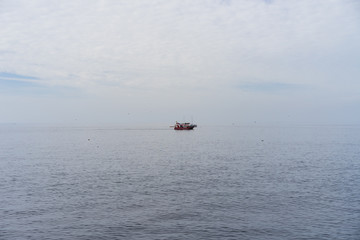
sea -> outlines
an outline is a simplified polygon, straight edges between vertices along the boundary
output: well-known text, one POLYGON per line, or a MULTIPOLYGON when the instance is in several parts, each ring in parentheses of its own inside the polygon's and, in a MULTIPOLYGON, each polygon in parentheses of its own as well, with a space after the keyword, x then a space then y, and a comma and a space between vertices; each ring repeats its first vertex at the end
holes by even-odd
POLYGON ((83 127, 0 124, 0 240, 17 240, 28 239, 38 240, 79 239, 83 240, 114 239, 179 240, 245 239, 258 240, 269 239, 360 240, 360 125, 260 125, 255 124, 230 126, 201 126, 191 131, 175 131, 168 127, 137 127, 111 126, 83 127))

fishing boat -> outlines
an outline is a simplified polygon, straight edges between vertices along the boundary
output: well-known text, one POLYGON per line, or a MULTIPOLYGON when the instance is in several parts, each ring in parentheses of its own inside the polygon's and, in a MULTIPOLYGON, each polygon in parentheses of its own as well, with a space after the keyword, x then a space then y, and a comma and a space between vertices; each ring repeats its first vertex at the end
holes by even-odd
POLYGON ((176 121, 176 124, 174 126, 174 130, 192 130, 196 127, 198 126, 196 124, 186 123, 180 123, 176 121))

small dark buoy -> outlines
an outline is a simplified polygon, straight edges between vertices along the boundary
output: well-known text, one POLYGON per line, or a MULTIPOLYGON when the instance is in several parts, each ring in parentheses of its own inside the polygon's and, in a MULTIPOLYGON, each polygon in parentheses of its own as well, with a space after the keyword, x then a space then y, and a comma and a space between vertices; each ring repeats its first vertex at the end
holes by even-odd
POLYGON ((90 141, 90 138, 87 140, 90 141))

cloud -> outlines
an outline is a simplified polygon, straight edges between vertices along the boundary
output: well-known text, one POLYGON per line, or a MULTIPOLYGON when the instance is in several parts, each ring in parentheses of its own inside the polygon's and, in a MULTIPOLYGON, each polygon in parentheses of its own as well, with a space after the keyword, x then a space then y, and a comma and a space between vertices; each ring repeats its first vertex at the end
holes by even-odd
MULTIPOLYGON (((254 0, 226 1, 157 0, 121 1, 114 0, 96 1, 75 0, 71 1, 50 2, 46 0, 5 0, 0 2, 0 68, 2 79, 9 80, 4 74, 9 73, 20 85, 30 81, 42 86, 45 91, 58 88, 62 94, 68 89, 87 93, 104 102, 131 102, 140 108, 148 103, 153 106, 165 103, 175 105, 175 100, 187 97, 203 102, 218 102, 219 92, 227 96, 234 94, 233 98, 221 100, 224 105, 243 99, 235 94, 254 93, 260 98, 270 93, 308 92, 310 88, 323 89, 328 100, 335 94, 339 99, 350 95, 357 99, 353 90, 360 87, 358 81, 360 73, 356 63, 360 61, 360 4, 356 1, 328 0, 312 1, 287 1, 283 0, 271 1, 254 0), (25 79, 18 76, 34 76, 35 79, 25 79)), ((3 81, 3 85, 16 84, 3 81)), ((309 97, 316 98, 316 93, 309 97)))
POLYGON ((30 88, 32 89, 39 86, 35 81, 39 79, 38 78, 31 76, 20 75, 18 74, 6 72, 0 72, 0 92, 5 93, 9 93, 9 91, 16 90, 16 91, 30 88))
POLYGON ((292 57, 303 59, 314 51, 324 54, 336 46, 353 31, 357 32, 352 5, 337 1, 330 3, 322 1, 315 4, 311 1, 293 2, 280 1, 267 5, 259 1, 237 1, 226 4, 222 2, 192 1, 138 1, 134 3, 123 1, 107 1, 88 3, 80 0, 53 4, 41 0, 36 1, 20 1, 20 4, 10 4, 7 0, 3 16, 8 24, 1 25, 4 38, 0 50, 10 50, 14 52, 10 58, 12 63, 19 61, 16 67, 6 63, 8 71, 16 70, 34 75, 41 74, 41 78, 56 84, 81 86, 86 87, 87 83, 117 82, 121 84, 139 86, 149 83, 156 86, 171 85, 180 80, 187 82, 190 77, 200 85, 206 82, 213 82, 224 74, 234 76, 239 69, 249 74, 254 74, 251 66, 255 61, 266 62, 270 59, 278 59, 292 57), (68 79, 71 74, 78 77, 68 79))
POLYGON ((250 82, 248 83, 244 83, 240 85, 236 86, 238 88, 244 91, 251 92, 260 92, 273 93, 278 94, 282 92, 291 92, 301 90, 305 87, 297 84, 292 84, 280 82, 250 82))
POLYGON ((83 94, 81 90, 74 88, 70 87, 58 86, 50 86, 42 83, 39 78, 32 76, 28 76, 5 72, 0 72, 0 93, 4 95, 21 96, 63 96, 72 97, 77 96, 83 94))
POLYGON ((10 79, 14 79, 31 80, 37 80, 38 78, 31 76, 19 75, 19 74, 4 72, 0 72, 0 78, 10 79))

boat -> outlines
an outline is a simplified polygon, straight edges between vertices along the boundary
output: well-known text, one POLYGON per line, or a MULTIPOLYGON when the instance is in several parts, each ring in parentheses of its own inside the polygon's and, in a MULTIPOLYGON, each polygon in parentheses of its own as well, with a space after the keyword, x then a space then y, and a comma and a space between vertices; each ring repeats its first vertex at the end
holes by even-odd
POLYGON ((174 126, 174 130, 192 130, 196 127, 198 126, 196 124, 186 123, 180 123, 176 121, 176 124, 174 126))

